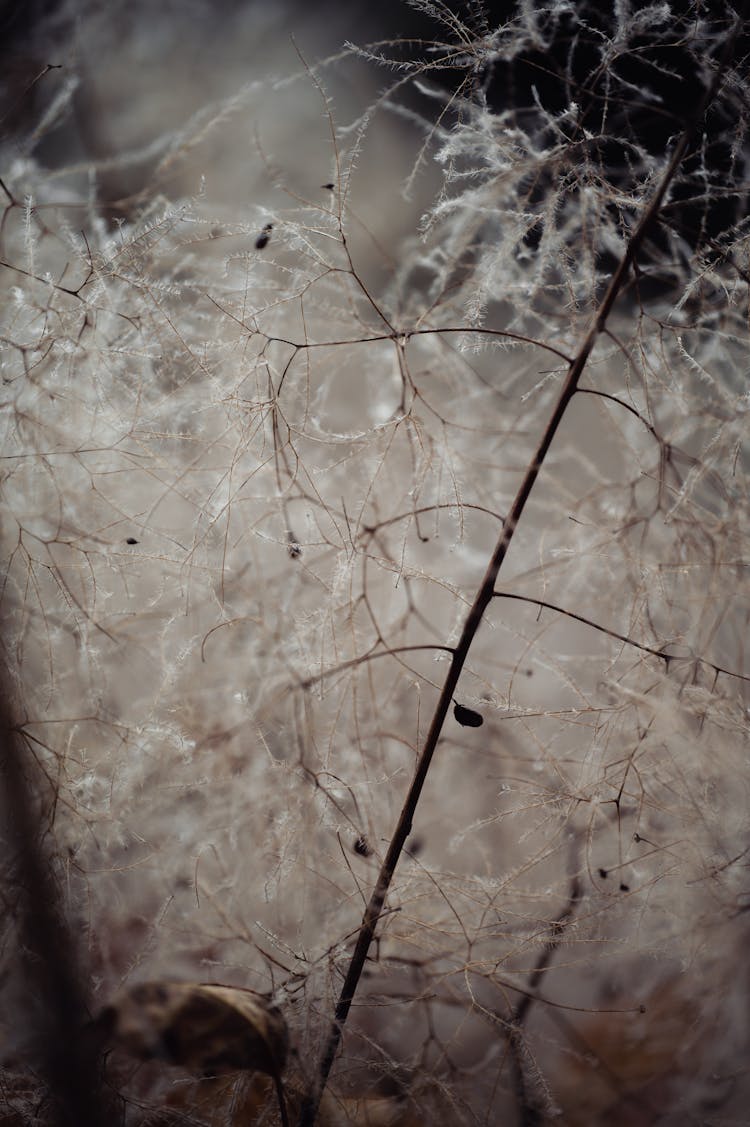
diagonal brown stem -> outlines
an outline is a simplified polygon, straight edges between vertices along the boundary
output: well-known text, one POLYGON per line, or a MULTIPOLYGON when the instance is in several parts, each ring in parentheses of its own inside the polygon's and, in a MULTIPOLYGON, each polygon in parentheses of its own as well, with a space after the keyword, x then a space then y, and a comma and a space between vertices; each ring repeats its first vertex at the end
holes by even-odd
POLYGON ((340 1043, 342 1034, 397 864, 412 827, 412 822, 440 735, 463 668, 487 607, 492 600, 498 574, 512 541, 514 533, 566 411, 577 389, 580 378, 598 337, 604 328, 634 260, 648 232, 658 217, 664 198, 707 107, 715 95, 730 57, 736 33, 735 29, 717 66, 714 80, 706 92, 693 118, 680 137, 662 177, 630 240, 626 251, 613 275, 580 349, 570 364, 562 389, 534 454, 526 470, 473 603, 468 613, 434 712, 415 773, 364 915, 320 1063, 316 1089, 303 1101, 298 1127, 313 1127, 321 1097, 340 1043))

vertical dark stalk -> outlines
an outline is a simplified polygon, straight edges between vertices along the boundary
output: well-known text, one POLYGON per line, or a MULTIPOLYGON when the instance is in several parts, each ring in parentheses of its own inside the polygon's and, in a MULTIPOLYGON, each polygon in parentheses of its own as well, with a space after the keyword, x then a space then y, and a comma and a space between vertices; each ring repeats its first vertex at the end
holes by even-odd
POLYGON ((677 141, 664 173, 629 242, 627 249, 613 275, 579 351, 571 363, 556 403, 535 452, 528 465, 473 603, 468 613, 429 727, 415 773, 363 918, 320 1062, 315 1090, 308 1095, 301 1108, 299 1127, 312 1127, 341 1040, 342 1034, 396 867, 408 836, 429 768, 462 671, 486 610, 494 595, 496 580, 513 538, 516 529, 559 427, 574 396, 587 361, 621 291, 638 252, 659 214, 663 201, 708 106, 713 99, 731 58, 738 29, 742 23, 745 5, 717 63, 715 75, 692 119, 677 141))
POLYGON ((33 766, 24 761, 23 747, 13 722, 6 680, 0 671, 0 776, 3 836, 13 852, 6 864, 13 883, 13 895, 19 904, 19 958, 23 964, 29 1003, 27 1011, 42 1073, 52 1097, 52 1117, 63 1127, 112 1127, 112 1115, 106 1115, 99 1088, 96 1054, 92 1043, 82 1035, 87 1016, 75 947, 64 917, 50 861, 42 845, 36 795, 38 782, 33 766))
POLYGON ((579 879, 576 874, 571 882, 567 905, 553 925, 551 938, 541 952, 528 980, 528 992, 523 996, 513 1012, 509 1042, 514 1087, 519 1114, 519 1127, 537 1127, 542 1121, 542 1113, 529 1096, 524 1069, 524 1048, 523 1027, 534 1000, 534 995, 544 975, 561 940, 567 925, 574 916, 582 891, 579 879))

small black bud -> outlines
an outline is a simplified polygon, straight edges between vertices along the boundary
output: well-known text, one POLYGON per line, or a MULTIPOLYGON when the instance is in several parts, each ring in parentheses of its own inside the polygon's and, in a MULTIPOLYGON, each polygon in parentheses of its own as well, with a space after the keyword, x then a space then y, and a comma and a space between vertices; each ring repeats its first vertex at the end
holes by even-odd
POLYGON ((454 707, 454 716, 457 722, 463 726, 474 727, 480 727, 483 723, 483 717, 477 712, 473 710, 456 703, 454 707))

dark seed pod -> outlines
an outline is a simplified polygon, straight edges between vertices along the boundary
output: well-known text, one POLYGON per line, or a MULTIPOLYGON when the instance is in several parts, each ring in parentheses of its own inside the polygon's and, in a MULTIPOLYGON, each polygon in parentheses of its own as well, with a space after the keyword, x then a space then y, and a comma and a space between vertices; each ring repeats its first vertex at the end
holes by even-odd
POLYGON ((287 531, 287 550, 290 558, 297 559, 302 555, 303 551, 302 546, 293 531, 291 529, 287 531))
POLYGON ((473 710, 456 703, 454 707, 454 716, 457 722, 463 726, 474 727, 480 727, 484 721, 482 715, 473 710))

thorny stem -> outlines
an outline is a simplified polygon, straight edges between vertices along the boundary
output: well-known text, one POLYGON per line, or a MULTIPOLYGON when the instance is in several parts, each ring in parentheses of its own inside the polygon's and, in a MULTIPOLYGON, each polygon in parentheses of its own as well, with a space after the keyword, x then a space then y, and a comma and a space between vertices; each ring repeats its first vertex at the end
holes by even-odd
POLYGON ((364 915, 320 1063, 316 1087, 304 1100, 300 1112, 299 1127, 313 1127, 322 1095, 341 1041, 343 1031, 397 864, 411 830, 414 816, 442 729, 462 671, 486 610, 494 595, 497 576, 511 544, 516 528, 599 335, 604 331, 606 323, 642 243, 658 216, 665 195, 682 161, 706 109, 714 97, 730 60, 737 32, 743 21, 747 2, 738 16, 733 34, 729 36, 713 79, 698 107, 676 144, 670 160, 649 204, 642 216, 617 267, 580 348, 570 365, 557 401, 534 454, 526 470, 479 588, 467 616, 433 715, 416 770, 364 915))

